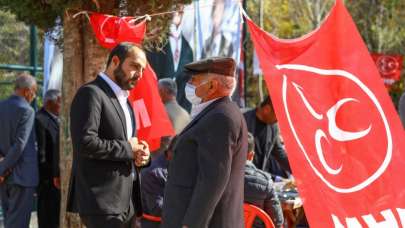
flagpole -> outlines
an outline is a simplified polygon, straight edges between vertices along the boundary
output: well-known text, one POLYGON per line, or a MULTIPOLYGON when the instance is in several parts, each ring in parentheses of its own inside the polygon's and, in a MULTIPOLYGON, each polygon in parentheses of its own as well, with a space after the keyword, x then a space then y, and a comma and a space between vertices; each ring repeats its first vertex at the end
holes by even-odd
MULTIPOLYGON (((263 101, 264 97, 263 90, 263 73, 262 71, 259 75, 258 81, 259 91, 260 101, 263 101)), ((263 13, 264 7, 263 8, 264 1, 262 0, 260 0, 260 9, 259 13, 260 21, 260 27, 263 28, 263 23, 264 11, 263 13)))
MULTIPOLYGON (((247 95, 247 61, 246 57, 247 41, 247 27, 246 23, 243 23, 243 29, 242 46, 243 56, 244 56, 243 60, 244 70, 243 68, 244 73, 243 88, 244 93, 243 94, 245 105, 247 104, 246 93, 247 95)), ((246 10, 247 8, 247 4, 246 0, 243 0, 242 2, 242 6, 243 10, 246 10)))

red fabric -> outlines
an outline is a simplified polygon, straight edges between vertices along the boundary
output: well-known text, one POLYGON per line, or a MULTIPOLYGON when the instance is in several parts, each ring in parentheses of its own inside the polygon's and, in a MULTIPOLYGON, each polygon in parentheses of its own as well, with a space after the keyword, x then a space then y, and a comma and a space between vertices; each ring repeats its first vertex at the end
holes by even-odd
POLYGON ((156 76, 149 63, 143 74, 143 78, 138 83, 135 88, 131 90, 129 99, 134 109, 138 133, 139 138, 148 142, 151 151, 157 150, 160 146, 160 138, 163 136, 170 136, 175 135, 175 133, 169 118, 159 95, 157 84, 156 76))
POLYGON ((122 18, 114 16, 95 13, 91 13, 90 18, 90 22, 99 44, 105 48, 109 48, 110 49, 114 47, 118 44, 126 41, 136 43, 141 43, 143 39, 146 29, 146 21, 144 20, 137 24, 130 23, 135 17, 122 17, 122 18))
MULTIPOLYGON (((152 68, 148 65, 143 73, 143 76, 134 89, 130 91, 130 95, 129 99, 134 110, 136 121, 137 131, 137 135, 139 139, 147 141, 152 152, 160 147, 160 138, 164 136, 176 135, 159 95, 156 76, 152 68)), ((120 18, 114 16, 92 13, 90 17, 91 24, 99 44, 105 48, 111 49, 121 42, 131 42, 139 44, 143 41, 147 22, 143 21, 135 25, 132 24, 133 17, 126 17, 120 18)))
POLYGON ((372 57, 376 64, 381 76, 384 80, 384 82, 387 88, 388 88, 397 81, 400 80, 401 72, 403 65, 403 56, 399 55, 389 55, 377 53, 372 53, 372 57))
POLYGON ((405 182, 403 177, 405 169, 405 136, 399 118, 383 84, 377 69, 342 0, 337 0, 331 12, 320 28, 302 38, 290 40, 282 40, 274 37, 262 30, 251 21, 247 20, 248 27, 265 76, 266 83, 273 102, 286 149, 304 206, 310 226, 315 228, 336 227, 376 227, 374 223, 381 223, 381 227, 401 227, 400 216, 405 220, 405 210, 396 210, 405 207, 405 182))

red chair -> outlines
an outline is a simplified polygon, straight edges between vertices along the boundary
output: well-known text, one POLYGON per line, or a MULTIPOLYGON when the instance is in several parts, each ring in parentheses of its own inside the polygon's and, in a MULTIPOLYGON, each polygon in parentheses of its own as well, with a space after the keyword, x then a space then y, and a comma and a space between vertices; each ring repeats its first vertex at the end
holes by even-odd
POLYGON ((245 224, 245 228, 251 228, 253 225, 255 218, 257 217, 264 222, 265 226, 265 228, 275 228, 275 227, 269 215, 264 211, 258 207, 251 204, 244 203, 244 214, 245 224))
POLYGON ((143 213, 142 218, 144 218, 146 220, 154 222, 161 223, 161 217, 159 217, 143 213))

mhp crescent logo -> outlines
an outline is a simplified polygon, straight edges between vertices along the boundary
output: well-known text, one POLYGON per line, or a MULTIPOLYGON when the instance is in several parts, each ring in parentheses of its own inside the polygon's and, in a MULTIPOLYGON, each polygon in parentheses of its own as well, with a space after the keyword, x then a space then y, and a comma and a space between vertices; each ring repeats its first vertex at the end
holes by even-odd
POLYGON ((282 89, 282 102, 288 123, 295 140, 309 165, 316 175, 332 190, 341 193, 350 193, 362 190, 378 179, 386 170, 392 159, 393 147, 392 136, 386 115, 375 95, 358 77, 346 71, 338 69, 332 70, 327 70, 299 64, 276 65, 277 70, 283 70, 282 89), (317 88, 333 88, 328 100, 324 97, 317 97, 317 91, 311 91, 312 83, 318 83, 317 88), (297 77, 288 77, 288 71, 295 71, 294 76, 298 73, 300 77, 305 77, 305 82, 297 77), (358 116, 360 109, 367 109, 368 116, 358 116), (370 147, 376 139, 381 141, 378 148, 370 147), (368 156, 380 156, 374 159, 363 159, 368 156), (373 150, 382 150, 386 153, 373 153, 373 150), (359 171, 360 166, 368 168, 359 171), (315 97, 318 102, 310 99, 315 97), (294 105, 294 112, 290 109, 294 105), (319 85, 324 82, 324 86, 319 85))

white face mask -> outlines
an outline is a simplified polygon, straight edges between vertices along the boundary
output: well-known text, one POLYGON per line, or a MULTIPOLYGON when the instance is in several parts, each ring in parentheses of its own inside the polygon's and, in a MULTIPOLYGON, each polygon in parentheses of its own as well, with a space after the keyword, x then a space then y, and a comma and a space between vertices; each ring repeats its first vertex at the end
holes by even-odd
POLYGON ((186 83, 185 90, 185 95, 188 101, 193 105, 197 105, 201 103, 202 99, 196 95, 196 89, 201 86, 207 83, 208 82, 203 82, 203 83, 197 86, 197 87, 189 83, 186 83))

